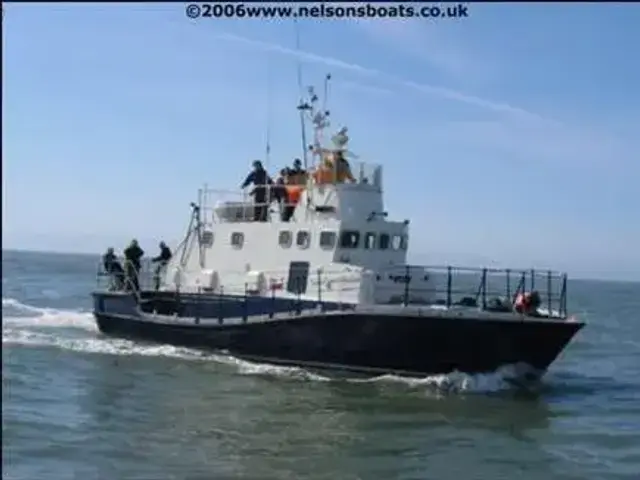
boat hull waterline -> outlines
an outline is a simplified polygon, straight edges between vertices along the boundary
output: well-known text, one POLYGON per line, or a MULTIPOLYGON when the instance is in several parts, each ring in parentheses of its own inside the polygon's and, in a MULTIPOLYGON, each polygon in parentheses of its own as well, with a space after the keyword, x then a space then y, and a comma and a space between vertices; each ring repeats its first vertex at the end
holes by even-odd
MULTIPOLYGON (((144 312, 130 294, 94 293, 94 314, 99 330, 109 336, 230 354, 243 359, 280 365, 348 371, 368 375, 390 374, 417 377, 435 374, 445 374, 456 371, 471 374, 493 372, 507 365, 527 366, 526 375, 541 376, 584 324, 579 322, 542 319, 506 320, 501 318, 445 317, 421 308, 409 313, 404 307, 385 308, 378 311, 341 310, 328 311, 306 308, 298 312, 278 312, 273 315, 257 314, 240 317, 217 316, 191 317, 144 312), (105 300, 111 308, 104 310, 105 300)), ((229 298, 216 304, 234 304, 229 298)), ((235 308, 244 308, 239 298, 235 308)))

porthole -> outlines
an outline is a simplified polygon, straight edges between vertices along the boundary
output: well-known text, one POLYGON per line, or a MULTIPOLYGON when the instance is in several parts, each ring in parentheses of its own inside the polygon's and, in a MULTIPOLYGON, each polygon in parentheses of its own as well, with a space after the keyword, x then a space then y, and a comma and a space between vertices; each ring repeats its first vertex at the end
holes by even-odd
POLYGON ((310 243, 310 233, 307 231, 298 231, 296 237, 296 243, 298 247, 303 248, 308 248, 308 247, 310 243))
POLYGON ((288 248, 291 246, 292 242, 292 233, 289 231, 280 231, 279 234, 278 241, 279 245, 283 248, 288 248))
POLYGON ((233 247, 238 249, 242 248, 242 247, 244 243, 244 234, 241 232, 233 232, 231 235, 231 243, 233 247))

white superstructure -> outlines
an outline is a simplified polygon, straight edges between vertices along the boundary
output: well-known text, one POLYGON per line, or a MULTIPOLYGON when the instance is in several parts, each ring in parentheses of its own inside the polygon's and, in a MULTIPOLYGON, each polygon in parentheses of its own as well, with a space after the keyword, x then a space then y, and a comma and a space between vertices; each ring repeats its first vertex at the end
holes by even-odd
POLYGON ((433 288, 427 271, 421 267, 408 267, 406 263, 409 240, 409 221, 389 221, 384 207, 382 166, 352 160, 348 161, 351 175, 349 179, 336 178, 336 168, 330 178, 324 174, 338 152, 349 158, 347 129, 343 128, 334 135, 327 146, 323 140, 324 132, 328 125, 329 112, 316 109, 317 97, 310 88, 310 101, 299 106, 303 122, 308 121, 313 125, 314 141, 305 154, 305 163, 309 167, 306 182, 294 188, 300 193, 290 221, 282 221, 278 202, 269 203, 266 221, 254 221, 255 204, 247 192, 233 192, 204 188, 199 193, 199 205, 194 207, 195 226, 175 254, 167 269, 163 287, 168 290, 201 291, 231 294, 273 295, 316 300, 350 302, 362 304, 396 303, 407 294, 407 276, 411 278, 410 302, 427 303, 433 300, 433 288))

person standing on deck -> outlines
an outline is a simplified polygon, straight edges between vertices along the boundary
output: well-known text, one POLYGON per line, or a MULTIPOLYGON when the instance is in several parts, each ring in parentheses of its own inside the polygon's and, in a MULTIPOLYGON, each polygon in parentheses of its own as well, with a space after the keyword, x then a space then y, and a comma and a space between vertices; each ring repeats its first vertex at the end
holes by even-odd
POLYGON ((336 183, 343 183, 348 180, 350 182, 354 182, 356 181, 351 171, 351 168, 349 163, 346 159, 342 150, 337 150, 334 155, 334 159, 335 165, 334 164, 336 183))
POLYGON ((141 259, 144 255, 144 251, 140 247, 137 240, 133 239, 128 247, 124 250, 125 264, 125 271, 128 282, 126 286, 127 290, 132 289, 137 292, 139 289, 139 275, 141 267, 141 259))
POLYGON ((293 163, 293 168, 289 169, 289 174, 290 184, 297 185, 305 185, 307 181, 307 172, 302 167, 302 163, 300 159, 296 158, 293 163))
POLYGON ((286 187, 289 181, 289 174, 290 170, 286 167, 282 169, 281 168, 279 177, 277 178, 274 186, 272 190, 272 199, 278 202, 280 209, 281 217, 284 222, 285 210, 287 208, 288 200, 287 191, 286 187))
POLYGON ((254 221, 266 222, 267 218, 267 214, 268 200, 270 196, 268 191, 273 182, 259 160, 253 161, 253 169, 247 176, 241 187, 243 189, 252 184, 255 186, 251 193, 254 198, 254 221))
POLYGON ((110 290, 122 290, 124 285, 124 271, 112 247, 111 246, 103 256, 103 265, 105 273, 109 275, 111 279, 110 290))
POLYGON ((171 251, 164 241, 161 241, 159 245, 160 251, 160 255, 152 258, 151 261, 153 263, 158 263, 154 275, 154 280, 155 290, 159 290, 160 284, 160 280, 161 272, 166 266, 172 257, 171 251))

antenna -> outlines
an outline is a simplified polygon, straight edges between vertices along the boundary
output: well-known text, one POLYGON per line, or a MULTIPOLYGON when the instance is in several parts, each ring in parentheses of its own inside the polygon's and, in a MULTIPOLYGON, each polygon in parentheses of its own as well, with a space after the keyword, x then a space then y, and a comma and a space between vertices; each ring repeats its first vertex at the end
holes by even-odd
MULTIPOLYGON (((297 81, 299 90, 300 100, 298 107, 300 116, 302 149, 303 155, 303 163, 306 171, 308 168, 308 156, 307 151, 306 128, 304 116, 306 110, 310 110, 310 107, 304 100, 302 77, 302 67, 299 57, 297 60, 297 81)), ((294 18, 294 25, 296 45, 296 51, 300 53, 300 35, 298 22, 296 18, 294 18)))
POLYGON ((324 83, 323 100, 323 106, 322 108, 324 112, 325 116, 329 117, 329 112, 327 109, 328 100, 329 96, 329 83, 331 79, 331 75, 329 72, 325 77, 324 83))
POLYGON ((272 108, 272 86, 271 63, 267 55, 267 88, 266 125, 266 134, 265 157, 265 163, 267 171, 269 170, 270 166, 270 155, 271 147, 270 143, 271 139, 272 108))

